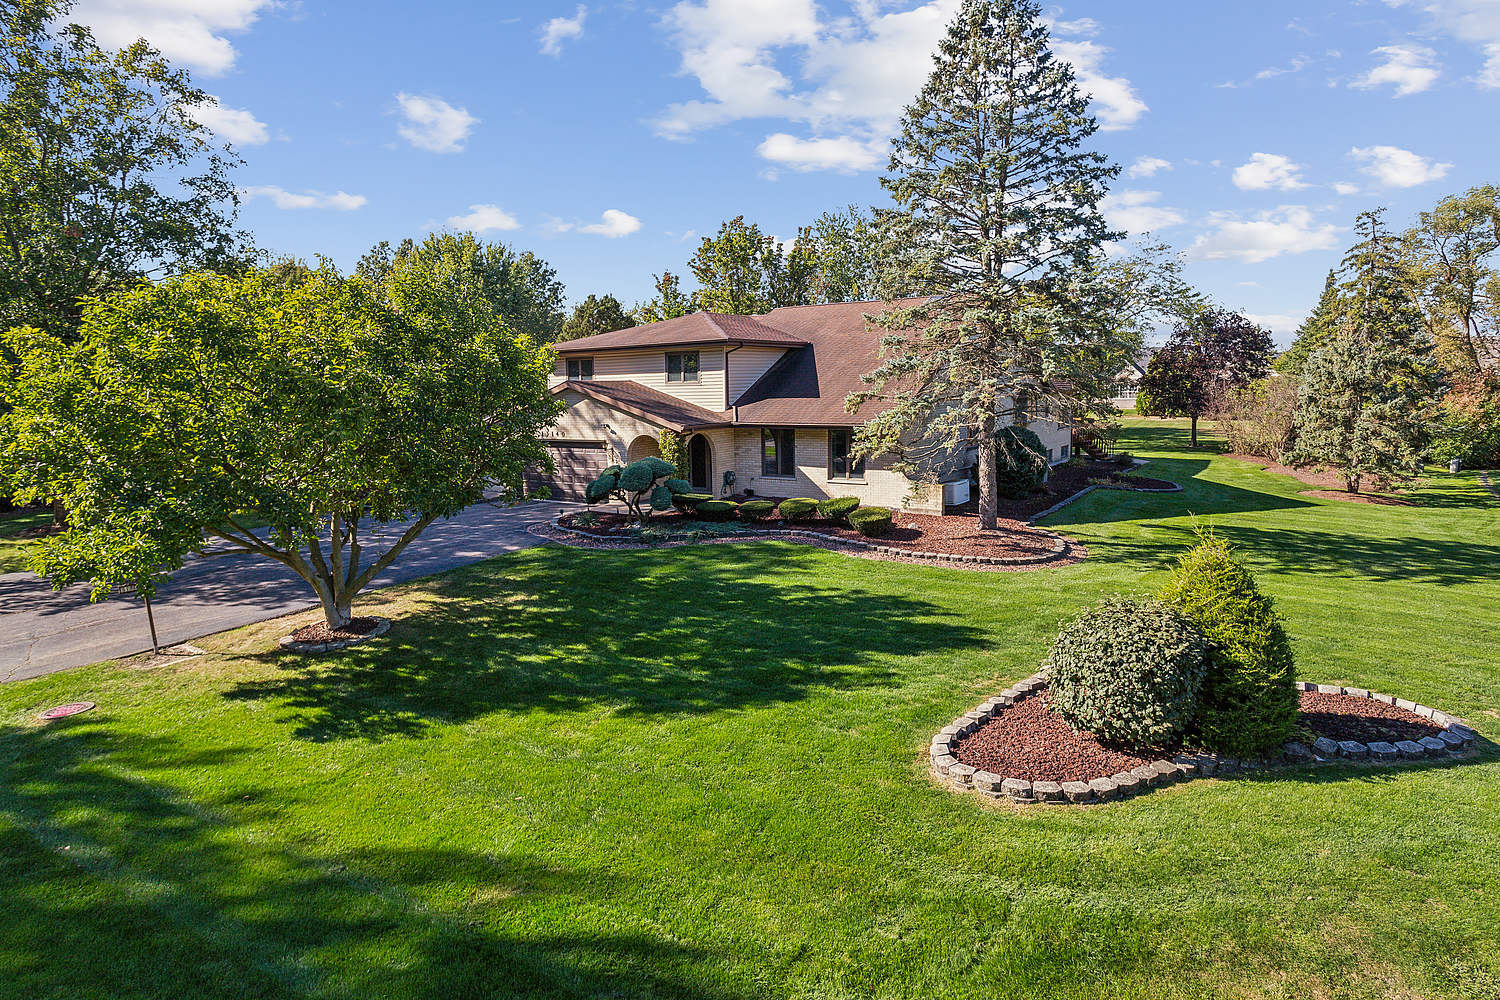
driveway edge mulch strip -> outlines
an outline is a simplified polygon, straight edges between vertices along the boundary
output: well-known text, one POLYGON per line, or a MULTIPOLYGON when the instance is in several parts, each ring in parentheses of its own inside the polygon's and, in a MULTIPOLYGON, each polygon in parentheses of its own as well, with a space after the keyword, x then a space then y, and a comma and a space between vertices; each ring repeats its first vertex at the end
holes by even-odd
POLYGON ((299 641, 296 637, 297 633, 282 637, 279 641, 280 648, 285 651, 299 653, 320 653, 336 651, 374 639, 387 633, 391 626, 391 620, 378 616, 373 619, 377 623, 371 630, 362 634, 330 641, 299 641))
POLYGON ((1049 568, 1075 564, 1087 557, 1087 551, 1081 544, 1049 531, 1042 531, 1053 538, 1049 551, 1041 555, 1026 557, 998 557, 926 552, 836 537, 823 532, 793 529, 759 529, 742 535, 698 540, 685 539, 654 543, 623 539, 617 535, 599 534, 560 524, 560 518, 555 518, 544 525, 534 525, 529 531, 560 543, 584 547, 637 550, 703 544, 726 544, 776 540, 800 543, 858 557, 982 571, 1001 571, 1049 568))
POLYGON ((959 717, 932 737, 928 763, 933 774, 950 788, 1017 803, 1092 804, 1112 801, 1184 780, 1287 767, 1337 763, 1366 765, 1407 763, 1471 757, 1475 754, 1478 733, 1460 718, 1410 701, 1358 688, 1297 682, 1299 692, 1349 696, 1391 705, 1429 721, 1441 731, 1417 741, 1379 742, 1335 741, 1321 736, 1310 745, 1299 742, 1286 743, 1279 758, 1244 760, 1213 754, 1180 754, 1107 777, 1083 781, 1033 781, 980 770, 957 759, 960 742, 989 725, 1006 709, 1027 698, 1040 697, 1047 684, 1045 673, 1038 673, 1021 681, 959 717))

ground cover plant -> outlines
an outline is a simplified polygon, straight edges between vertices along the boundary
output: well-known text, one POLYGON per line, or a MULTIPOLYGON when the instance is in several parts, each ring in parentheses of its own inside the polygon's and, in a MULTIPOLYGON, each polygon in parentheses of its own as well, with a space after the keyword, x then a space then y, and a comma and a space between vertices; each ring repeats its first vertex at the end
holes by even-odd
POLYGON ((274 653, 286 619, 204 639, 204 658, 94 667, 0 687, 0 997, 857 997, 1488 999, 1500 992, 1500 907, 1492 865, 1500 851, 1500 759, 1488 746, 1477 763, 1392 770, 1331 768, 1189 783, 1106 808, 1018 810, 951 794, 926 777, 928 740, 956 714, 1036 670, 1063 620, 1109 593, 1157 593, 1203 523, 1232 544, 1287 622, 1302 677, 1393 692, 1467 717, 1491 740, 1500 732, 1499 506, 1471 475, 1429 474, 1412 509, 1353 505, 1299 496, 1300 482, 1187 445, 1186 422, 1128 421, 1121 444, 1187 488, 1180 495, 1097 491, 1045 522, 1088 545, 1084 563, 1041 572, 985 574, 858 559, 785 543, 627 551, 538 548, 365 599, 362 609, 397 620, 388 637, 323 660, 274 653), (86 697, 100 707, 65 724, 38 725, 40 708, 86 697))

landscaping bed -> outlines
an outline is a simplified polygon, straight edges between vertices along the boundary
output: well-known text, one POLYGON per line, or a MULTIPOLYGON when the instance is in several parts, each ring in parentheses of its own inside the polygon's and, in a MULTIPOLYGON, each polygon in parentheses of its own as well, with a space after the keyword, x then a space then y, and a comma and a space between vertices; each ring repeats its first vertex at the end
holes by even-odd
POLYGON ((1289 467, 1262 456, 1239 453, 1226 453, 1224 457, 1261 466, 1265 471, 1290 476, 1313 489, 1302 491, 1302 495, 1347 502, 1392 506, 1416 506, 1415 502, 1399 495, 1401 491, 1383 489, 1379 492, 1362 491, 1358 493, 1348 493, 1343 478, 1337 473, 1305 467, 1289 467))
MULTIPOLYGON (((999 497, 997 510, 1000 517, 1017 522, 1026 522, 1048 511, 1061 502, 1092 486, 1100 486, 1113 489, 1175 491, 1179 485, 1165 480, 1130 474, 1130 466, 1123 466, 1114 461, 1082 460, 1053 467, 1049 473, 1047 481, 1040 489, 1023 498, 999 497)), ((977 492, 969 502, 952 510, 952 514, 976 514, 978 505, 977 492)))

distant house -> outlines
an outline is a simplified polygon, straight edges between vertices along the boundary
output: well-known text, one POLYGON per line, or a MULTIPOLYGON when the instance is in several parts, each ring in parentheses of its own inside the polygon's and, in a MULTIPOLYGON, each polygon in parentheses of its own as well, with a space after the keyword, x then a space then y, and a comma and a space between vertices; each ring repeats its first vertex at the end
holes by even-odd
MULTIPOLYGON (((533 485, 546 485, 556 497, 578 499, 585 485, 607 466, 660 454, 660 432, 669 430, 686 438, 689 479, 697 489, 719 495, 744 492, 770 497, 851 495, 866 503, 940 514, 946 504, 966 500, 969 471, 976 461, 972 448, 914 479, 893 470, 891 455, 858 462, 850 454, 856 426, 881 408, 872 402, 854 416, 844 409, 847 396, 866 387, 860 377, 878 367, 881 330, 869 328, 864 315, 881 307, 869 302, 780 308, 756 317, 701 312, 657 323, 556 344, 557 359, 551 390, 568 404, 547 440, 558 469, 552 476, 534 475, 533 485)), ((1055 464, 1069 458, 1072 432, 1062 418, 1031 420, 1055 464)))
POLYGON ((1140 385, 1155 351, 1154 349, 1146 349, 1131 359, 1115 378, 1115 395, 1108 401, 1120 410, 1128 411, 1133 410, 1136 406, 1140 385))

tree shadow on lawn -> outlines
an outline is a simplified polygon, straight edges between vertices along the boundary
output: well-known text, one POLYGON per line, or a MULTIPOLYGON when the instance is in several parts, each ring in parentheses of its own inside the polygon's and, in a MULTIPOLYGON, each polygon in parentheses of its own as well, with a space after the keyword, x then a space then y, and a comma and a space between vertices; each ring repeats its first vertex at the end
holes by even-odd
POLYGON ((886 657, 976 648, 988 637, 955 611, 907 594, 879 593, 839 583, 786 578, 811 552, 781 543, 758 543, 630 552, 552 547, 428 579, 418 600, 383 639, 320 660, 278 653, 261 656, 278 667, 275 677, 242 683, 225 693, 228 698, 270 701, 291 711, 297 737, 314 741, 420 735, 430 724, 460 722, 496 711, 568 711, 589 703, 618 706, 623 713, 664 714, 706 713, 801 699, 817 687, 857 688, 887 683, 886 657))
POLYGON ((1163 458, 1152 460, 1138 475, 1175 482, 1185 488, 1180 493, 1148 493, 1111 490, 1101 490, 1061 510, 1044 522, 1071 525, 1101 524, 1149 518, 1185 516, 1191 513, 1207 515, 1291 510, 1316 506, 1311 500, 1200 479, 1198 475, 1209 466, 1208 460, 1163 458))
POLYGON ((180 766, 182 749, 166 739, 122 741, 112 736, 107 719, 0 729, 0 755, 8 778, 0 788, 0 940, 9 990, 18 996, 111 998, 325 996, 451 997, 460 996, 668 996, 722 998, 735 995, 705 976, 723 963, 713 954, 662 934, 611 929, 597 909, 621 875, 568 870, 511 855, 372 846, 320 856, 279 840, 234 805, 209 810, 150 780, 148 759, 163 767, 180 766))

